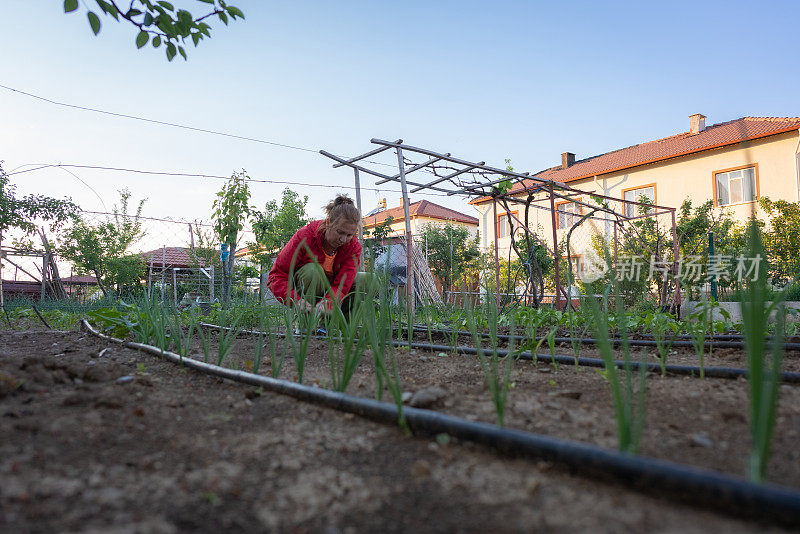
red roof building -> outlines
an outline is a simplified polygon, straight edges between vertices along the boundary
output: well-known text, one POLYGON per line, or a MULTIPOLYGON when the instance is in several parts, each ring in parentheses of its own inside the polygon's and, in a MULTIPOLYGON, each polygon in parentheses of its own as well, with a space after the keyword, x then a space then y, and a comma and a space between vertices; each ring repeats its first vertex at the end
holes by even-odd
MULTIPOLYGON (((569 152, 561 153, 561 164, 533 174, 536 178, 562 183, 586 193, 573 196, 579 202, 588 203, 593 193, 620 200, 611 206, 618 212, 636 216, 636 206, 629 203, 644 198, 660 206, 678 208, 688 199, 694 207, 711 200, 715 207, 728 209, 735 218, 744 222, 753 212, 759 217, 766 217, 758 205, 758 198, 766 197, 794 202, 800 201, 800 117, 746 117, 707 126, 703 114, 689 116, 689 130, 671 136, 581 159, 569 152)), ((522 207, 509 215, 499 212, 494 221, 491 197, 482 197, 469 202, 479 210, 481 222, 481 247, 487 249, 493 246, 496 231, 501 251, 506 251, 510 245, 509 235, 516 225, 514 217, 523 218, 522 207)), ((529 228, 548 242, 552 242, 552 219, 548 193, 534 194, 534 204, 542 209, 531 209, 529 228)), ((556 232, 564 234, 585 208, 580 203, 561 198, 556 201, 556 232)), ((536 192, 539 181, 526 180, 513 186, 511 195, 536 192)), ((590 243, 590 235, 573 235, 577 254, 590 243)), ((605 231, 598 226, 594 233, 605 231)))
MULTIPOLYGON (((409 212, 411 223, 412 234, 415 235, 422 232, 424 225, 433 224, 443 225, 449 222, 470 229, 474 235, 477 230, 479 223, 477 218, 437 204, 426 200, 414 202, 409 205, 409 212)), ((380 211, 363 217, 363 231, 368 232, 391 217, 392 236, 405 235, 405 219, 403 207, 399 206, 380 211)))
MULTIPOLYGON (((692 115, 702 121, 703 127, 698 126, 697 131, 692 131, 692 127, 686 132, 575 161, 568 164, 569 158, 562 158, 562 165, 543 170, 533 175, 538 178, 569 184, 584 179, 622 171, 646 165, 667 162, 672 159, 733 146, 746 142, 761 140, 776 135, 789 133, 796 137, 800 124, 800 117, 785 118, 763 117, 746 117, 714 125, 704 126, 705 115, 692 115)), ((517 185, 509 193, 516 193, 524 190, 523 186, 517 185)), ((472 203, 480 203, 491 200, 487 197, 472 201, 472 203)), ((538 181, 530 180, 525 183, 525 187, 538 184, 538 181)), ((566 153, 562 156, 570 155, 574 159, 574 154, 566 153)))
POLYGON ((184 268, 205 267, 207 262, 193 253, 191 249, 184 247, 165 247, 139 254, 148 267, 152 263, 153 267, 178 268, 184 268))

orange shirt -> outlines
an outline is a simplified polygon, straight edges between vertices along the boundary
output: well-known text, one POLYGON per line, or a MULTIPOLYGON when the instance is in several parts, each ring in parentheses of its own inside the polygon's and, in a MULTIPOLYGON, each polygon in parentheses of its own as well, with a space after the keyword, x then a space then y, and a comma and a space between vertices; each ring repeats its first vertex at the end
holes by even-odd
POLYGON ((325 256, 322 265, 322 267, 330 283, 334 279, 333 265, 335 256, 335 252, 332 256, 323 251, 325 256))

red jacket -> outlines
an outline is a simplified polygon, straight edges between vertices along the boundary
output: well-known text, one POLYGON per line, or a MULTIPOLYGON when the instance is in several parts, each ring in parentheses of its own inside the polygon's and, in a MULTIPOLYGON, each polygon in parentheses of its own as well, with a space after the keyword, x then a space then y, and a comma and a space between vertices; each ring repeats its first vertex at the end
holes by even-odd
MULTIPOLYGON (((278 300, 284 303, 299 299, 300 295, 292 289, 290 295, 288 280, 292 259, 296 250, 300 247, 295 264, 295 272, 304 265, 313 261, 308 252, 308 248, 316 258, 317 262, 321 265, 324 260, 322 220, 316 220, 299 229, 279 253, 268 276, 268 286, 278 300), (302 240, 307 247, 299 245, 302 240)), ((334 278, 331 284, 333 295, 329 294, 326 298, 336 297, 340 301, 351 289, 359 266, 362 246, 356 237, 337 250, 334 260, 333 267, 334 278)))

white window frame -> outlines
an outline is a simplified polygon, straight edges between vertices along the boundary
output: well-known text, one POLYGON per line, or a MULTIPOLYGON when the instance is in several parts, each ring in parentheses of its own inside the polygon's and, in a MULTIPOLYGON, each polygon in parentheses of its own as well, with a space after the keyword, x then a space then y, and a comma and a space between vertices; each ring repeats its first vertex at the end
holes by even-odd
POLYGON ((513 230, 513 220, 508 213, 501 213, 497 215, 496 224, 496 230, 498 239, 506 238, 510 237, 513 230))
POLYGON ((714 183, 717 206, 727 206, 747 203, 752 202, 758 199, 758 193, 757 170, 756 166, 750 166, 731 170, 714 173, 714 183))
POLYGON ((569 230, 580 218, 582 214, 579 203, 574 202, 565 202, 557 205, 556 208, 558 217, 557 224, 559 230, 569 230))
MULTIPOLYGON (((640 206, 636 204, 631 204, 630 201, 641 202, 641 197, 646 197, 648 201, 654 204, 656 203, 656 185, 654 184, 637 188, 629 189, 623 192, 624 207, 625 216, 629 218, 638 216, 643 214, 639 211, 640 206), (652 190, 652 194, 647 194, 648 190, 652 190)), ((650 215, 655 211, 655 208, 648 208, 645 214, 650 215)))

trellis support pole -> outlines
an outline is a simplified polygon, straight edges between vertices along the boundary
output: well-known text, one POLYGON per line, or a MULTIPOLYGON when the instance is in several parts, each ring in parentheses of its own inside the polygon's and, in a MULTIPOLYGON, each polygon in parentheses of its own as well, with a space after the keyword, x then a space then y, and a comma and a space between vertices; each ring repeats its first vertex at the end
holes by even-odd
POLYGON ((404 161, 401 148, 397 147, 396 151, 397 155, 403 201, 403 207, 405 224, 407 264, 406 275, 407 282, 406 287, 406 293, 409 318, 409 329, 413 329, 414 305, 414 294, 413 290, 414 274, 414 267, 412 255, 412 239, 410 219, 410 203, 408 197, 404 161))

